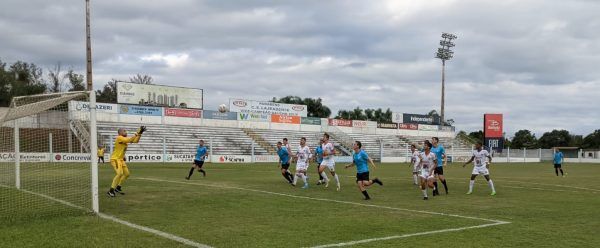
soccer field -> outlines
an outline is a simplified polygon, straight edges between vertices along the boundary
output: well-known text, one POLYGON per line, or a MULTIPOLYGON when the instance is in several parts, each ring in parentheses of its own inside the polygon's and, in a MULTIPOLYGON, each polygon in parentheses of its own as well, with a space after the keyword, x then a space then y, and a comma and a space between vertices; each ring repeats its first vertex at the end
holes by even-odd
MULTIPOLYGON (((108 164, 100 165, 100 209, 107 217, 103 218, 57 203, 45 211, 61 213, 36 218, 27 208, 12 210, 10 218, 3 217, 0 233, 1 247, 188 247, 192 246, 231 247, 311 247, 350 246, 407 247, 596 247, 600 240, 596 234, 600 227, 600 187, 595 179, 600 173, 600 165, 578 164, 564 166, 567 178, 555 177, 552 164, 493 164, 491 172, 498 194, 490 197, 490 191, 483 177, 478 177, 473 195, 465 195, 472 166, 464 168, 455 163, 445 169, 451 194, 432 197, 427 201, 422 200, 420 192, 412 183, 411 170, 407 164, 384 164, 371 171, 371 177, 381 177, 385 186, 372 186, 369 190, 372 200, 364 201, 354 182, 355 169, 344 170, 342 163, 337 166, 342 182, 342 191, 336 192, 334 183, 328 189, 315 185, 316 175, 314 165, 309 170, 310 189, 291 188, 284 180, 275 164, 206 164, 207 177, 203 178, 200 173, 195 173, 190 181, 184 179, 189 169, 189 164, 130 164, 131 176, 124 186, 126 195, 109 198, 105 195, 113 176, 113 171, 108 164), (136 226, 129 226, 106 218, 114 218, 136 226), (162 236, 141 229, 160 231, 162 236)), ((50 200, 0 187, 0 194, 11 197, 30 197, 32 202, 50 200)))

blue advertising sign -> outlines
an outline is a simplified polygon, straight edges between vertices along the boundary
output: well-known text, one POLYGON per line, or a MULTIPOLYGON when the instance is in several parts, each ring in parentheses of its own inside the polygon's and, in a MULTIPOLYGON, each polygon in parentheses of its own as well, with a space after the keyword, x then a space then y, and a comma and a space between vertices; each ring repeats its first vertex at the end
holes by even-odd
POLYGON ((237 120, 238 118, 237 113, 235 112, 222 112, 207 110, 205 110, 204 109, 202 118, 207 119, 227 120, 237 120))
POLYGON ((163 112, 163 111, 162 107, 143 106, 137 105, 130 105, 120 104, 119 107, 119 113, 122 114, 136 115, 155 116, 162 116, 163 112))
POLYGON ((504 138, 484 138, 484 146, 485 146, 487 150, 491 152, 493 150, 497 152, 502 152, 504 144, 504 138))

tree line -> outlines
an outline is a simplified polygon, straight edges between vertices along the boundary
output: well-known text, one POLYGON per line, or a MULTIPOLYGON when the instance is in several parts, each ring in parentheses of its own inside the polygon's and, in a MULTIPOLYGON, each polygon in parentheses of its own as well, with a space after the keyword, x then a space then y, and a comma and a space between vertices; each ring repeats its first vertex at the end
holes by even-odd
MULTIPOLYGON (((505 137, 504 144, 504 148, 524 149, 522 148, 531 149, 536 149, 540 148, 545 149, 549 149, 555 147, 575 147, 585 149, 596 148, 600 148, 600 129, 597 130, 585 136, 581 135, 575 135, 566 130, 551 130, 553 131, 543 133, 541 137, 537 138, 536 135, 529 130, 524 129, 516 132, 510 140, 505 137)), ((479 130, 479 131, 468 133, 461 131, 459 133, 466 135, 474 140, 483 141, 484 137, 483 131, 479 130)))
MULTIPOLYGON (((66 68, 59 63, 53 67, 47 69, 46 72, 39 66, 33 63, 19 61, 9 64, 0 59, 0 107, 8 107, 13 97, 39 94, 78 91, 85 91, 86 87, 84 83, 84 75, 76 73, 71 67, 66 68)), ((106 82, 102 89, 96 91, 97 101, 107 103, 117 103, 117 96, 116 85, 118 80, 112 79, 106 82)), ((153 84, 153 78, 148 75, 138 74, 129 78, 129 82, 145 84, 153 84)))

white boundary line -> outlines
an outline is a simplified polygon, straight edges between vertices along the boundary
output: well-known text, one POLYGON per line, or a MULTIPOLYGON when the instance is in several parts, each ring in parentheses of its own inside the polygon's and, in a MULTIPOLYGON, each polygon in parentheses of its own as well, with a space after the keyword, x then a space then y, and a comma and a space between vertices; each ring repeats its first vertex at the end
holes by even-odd
POLYGON ((391 207, 378 205, 366 204, 354 202, 336 200, 293 195, 268 191, 254 189, 250 189, 231 186, 215 185, 211 184, 197 183, 176 181, 152 178, 135 178, 133 179, 141 180, 179 184, 192 185, 196 185, 226 189, 231 189, 269 194, 294 198, 314 200, 318 201, 339 203, 353 205, 378 208, 391 210, 411 212, 460 218, 484 221, 493 223, 465 227, 445 229, 425 232, 376 238, 339 243, 335 244, 330 244, 315 246, 319 248, 326 247, 335 247, 359 244, 385 240, 397 239, 430 234, 449 232, 453 232, 471 229, 480 228, 506 224, 510 224, 510 222, 498 220, 476 217, 427 211, 391 207))
MULTIPOLYGON (((172 234, 164 232, 144 226, 139 225, 122 220, 110 215, 105 214, 101 213, 97 213, 97 217, 98 216, 104 219, 112 221, 126 226, 153 234, 164 238, 184 244, 192 247, 203 248, 213 248, 210 246, 206 245, 195 242, 172 234)), ((66 201, 62 200, 46 195, 22 189, 17 189, 17 190, 44 198, 50 200, 63 204, 70 207, 85 211, 91 212, 90 209, 85 208, 66 201)), ((4 185, 0 185, 2 187, 8 188, 12 188, 4 185)))

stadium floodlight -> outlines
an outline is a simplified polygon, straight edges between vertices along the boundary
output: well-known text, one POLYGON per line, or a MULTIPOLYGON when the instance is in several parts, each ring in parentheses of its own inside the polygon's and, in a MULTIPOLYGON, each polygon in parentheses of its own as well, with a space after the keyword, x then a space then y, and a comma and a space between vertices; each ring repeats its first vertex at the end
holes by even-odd
POLYGON ((442 59, 442 79, 441 102, 441 111, 440 111, 442 126, 445 120, 445 65, 446 61, 452 59, 454 52, 450 49, 456 45, 452 41, 458 38, 456 35, 449 33, 442 33, 441 37, 444 38, 439 43, 441 47, 437 49, 436 58, 442 59))

